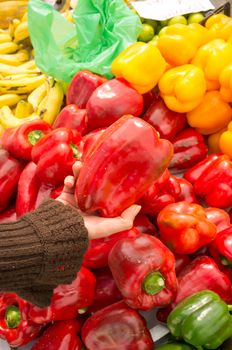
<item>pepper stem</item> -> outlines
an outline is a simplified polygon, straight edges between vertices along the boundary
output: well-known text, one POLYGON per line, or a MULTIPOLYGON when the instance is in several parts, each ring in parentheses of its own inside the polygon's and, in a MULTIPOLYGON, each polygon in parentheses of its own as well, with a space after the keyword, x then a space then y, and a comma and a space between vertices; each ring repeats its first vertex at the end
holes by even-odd
POLYGON ((85 308, 78 309, 78 313, 81 314, 83 314, 87 312, 88 308, 87 307, 85 308))
POLYGON ((159 272, 152 272, 145 278, 143 282, 142 287, 145 292, 150 295, 154 295, 158 293, 165 288, 165 281, 162 274, 159 272))
POLYGON ((72 149, 73 150, 73 154, 74 158, 77 158, 78 160, 79 156, 79 153, 78 148, 75 144, 71 143, 70 146, 72 149))
POLYGON ((34 146, 41 138, 44 134, 41 130, 35 130, 31 131, 28 135, 28 141, 34 146))
POLYGON ((232 305, 227 305, 228 307, 228 311, 231 312, 232 312, 232 305))
POLYGON ((13 329, 18 327, 21 321, 21 314, 19 308, 17 306, 11 305, 13 306, 9 306, 6 310, 5 317, 5 319, 7 326, 9 329, 13 329))

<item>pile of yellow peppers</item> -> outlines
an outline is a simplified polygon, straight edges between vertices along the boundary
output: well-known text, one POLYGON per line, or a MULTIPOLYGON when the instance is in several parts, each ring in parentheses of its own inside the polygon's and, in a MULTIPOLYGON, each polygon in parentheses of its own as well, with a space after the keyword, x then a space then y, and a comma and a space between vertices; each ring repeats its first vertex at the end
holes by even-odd
POLYGON ((184 25, 176 24, 163 28, 157 40, 147 44, 139 42, 132 45, 119 55, 112 64, 112 71, 114 75, 125 79, 139 92, 143 94, 158 86, 160 94, 168 108, 174 111, 186 114, 189 125, 208 137, 209 148, 213 152, 222 152, 232 157, 232 56, 232 19, 222 14, 217 14, 209 18, 204 26, 197 24, 184 25))

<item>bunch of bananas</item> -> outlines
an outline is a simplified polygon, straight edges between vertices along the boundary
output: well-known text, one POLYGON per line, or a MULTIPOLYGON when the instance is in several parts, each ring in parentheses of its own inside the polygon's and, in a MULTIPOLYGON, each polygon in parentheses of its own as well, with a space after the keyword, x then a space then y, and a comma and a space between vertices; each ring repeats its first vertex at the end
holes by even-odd
POLYGON ((29 36, 27 18, 27 9, 28 1, 4 1, 0 0, 0 135, 7 128, 16 127, 27 121, 41 118, 52 125, 63 104, 64 94, 62 84, 51 79, 42 74, 36 65, 33 56, 33 50, 29 36))

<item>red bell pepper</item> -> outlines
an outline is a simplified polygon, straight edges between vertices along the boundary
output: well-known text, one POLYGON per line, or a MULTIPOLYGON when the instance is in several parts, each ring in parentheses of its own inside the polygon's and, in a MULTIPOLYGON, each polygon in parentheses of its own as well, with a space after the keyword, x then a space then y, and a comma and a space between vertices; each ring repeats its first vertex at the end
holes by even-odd
POLYGON ((203 160, 206 156, 208 151, 203 136, 197 131, 191 128, 187 128, 179 133, 172 142, 174 149, 174 154, 170 164, 169 168, 176 171, 182 171, 191 167, 203 160))
POLYGON ((202 256, 195 259, 188 265, 182 270, 178 277, 178 289, 176 297, 172 305, 176 305, 184 299, 189 296, 197 292, 204 290, 209 290, 213 291, 219 295, 226 303, 232 303, 232 291, 231 284, 229 280, 225 274, 220 271, 218 267, 215 263, 210 257, 206 256, 202 256))
POLYGON ((175 258, 175 269, 177 276, 178 276, 181 271, 182 271, 184 267, 190 263, 190 261, 191 261, 189 256, 188 255, 184 255, 174 254, 175 258))
POLYGON ((29 162, 21 174, 18 184, 18 189, 16 203, 16 213, 18 218, 27 213, 35 209, 45 200, 49 198, 51 193, 54 188, 49 185, 43 184, 39 178, 37 174, 37 166, 34 162, 29 162))
POLYGON ((95 290, 96 281, 94 275, 90 271, 83 267, 82 267, 78 273, 75 279, 71 284, 63 285, 59 285, 54 289, 53 294, 51 299, 51 303, 48 307, 40 308, 36 306, 32 306, 30 310, 30 319, 39 324, 44 324, 52 321, 67 320, 71 319, 76 318, 79 312, 81 313, 93 303, 95 290))
POLYGON ((160 137, 172 141, 179 131, 180 132, 185 127, 186 123, 186 115, 184 114, 175 112, 168 109, 161 97, 157 97, 152 104, 143 117, 143 119, 149 123, 160 133, 160 137))
POLYGON ((166 168, 164 173, 150 186, 146 192, 141 198, 138 203, 142 207, 141 212, 144 213, 156 215, 166 206, 171 203, 175 203, 177 198, 180 194, 180 186, 177 178, 172 176, 166 168))
POLYGON ((179 184, 181 192, 180 193, 176 201, 176 202, 181 201, 185 201, 189 203, 197 203, 197 200, 194 191, 194 189, 191 183, 183 178, 178 178, 177 180, 179 184))
MULTIPOLYGON (((204 199, 207 205, 224 209, 232 205, 232 162, 227 155, 220 155, 222 156, 215 155, 215 156, 207 158, 203 164, 201 162, 199 165, 200 169, 198 178, 195 178, 193 184, 196 195, 197 195, 204 199)), ((184 176, 188 179, 195 176, 191 174, 197 172, 197 164, 194 168, 189 170, 184 176)))
POLYGON ((87 349, 96 350, 143 350, 154 350, 154 345, 149 331, 147 328, 145 320, 136 311, 131 309, 122 301, 109 306, 97 312, 88 319, 84 324, 81 333, 83 341, 87 349))
POLYGON ((115 283, 114 279, 111 272, 108 268, 105 269, 97 270, 94 272, 96 279, 96 287, 94 301, 92 305, 88 308, 88 312, 93 313, 97 312, 97 311, 115 303, 123 299, 123 298, 115 283))
POLYGON ((159 99, 158 90, 159 89, 155 88, 153 89, 148 92, 144 94, 143 95, 144 103, 143 110, 143 114, 147 113, 146 112, 154 102, 157 99, 159 99))
POLYGON ((225 211, 221 209, 217 208, 206 208, 205 210, 207 218, 210 222, 214 223, 217 229, 217 233, 218 233, 224 230, 230 226, 230 218, 229 214, 225 211))
POLYGON ((204 208, 197 204, 192 204, 185 202, 178 202, 167 206, 159 213, 157 221, 160 231, 161 240, 175 253, 180 254, 190 254, 195 252, 203 246, 209 244, 216 237, 217 231, 215 225, 207 219, 206 213, 204 208))
POLYGON ((133 308, 144 310, 148 310, 155 307, 168 305, 174 299, 177 288, 177 283, 175 271, 175 260, 173 255, 169 249, 158 239, 149 235, 144 234, 132 239, 124 239, 118 242, 111 251, 109 255, 109 265, 117 286, 122 294, 126 303, 133 308))
POLYGON ((63 184, 62 186, 60 186, 57 188, 53 190, 52 191, 50 195, 50 198, 55 199, 60 196, 64 188, 63 184))
POLYGON ((148 218, 147 215, 140 213, 136 216, 136 217, 134 221, 134 226, 140 233, 144 233, 152 235, 156 235, 157 234, 157 230, 155 226, 153 224, 148 218))
POLYGON ((31 350, 82 350, 82 344, 80 339, 76 333, 80 333, 81 325, 80 321, 76 320, 65 321, 57 322, 51 325, 47 328, 43 334, 34 345, 31 350))
POLYGON ((31 155, 32 149, 42 136, 48 133, 52 130, 51 126, 47 123, 41 120, 33 120, 35 121, 28 122, 16 128, 10 128, 5 131, 2 137, 2 142, 3 148, 7 150, 12 156, 16 158, 31 161, 31 155))
POLYGON ((14 222, 18 219, 17 218, 15 206, 13 206, 7 209, 2 213, 0 215, 0 224, 14 222))
POLYGON ((214 241, 211 243, 210 248, 210 254, 213 258, 219 267, 221 271, 223 271, 229 278, 232 282, 232 225, 224 230, 218 233, 214 241))
POLYGON ((32 151, 32 161, 37 164, 37 174, 41 181, 54 186, 58 186, 62 184, 66 176, 72 174, 72 167, 74 163, 79 157, 77 145, 81 142, 81 138, 80 134, 74 134, 72 130, 67 128, 60 128, 54 130, 40 139, 40 140, 34 147, 32 151))
POLYGON ((203 173, 206 170, 212 165, 216 163, 219 158, 220 160, 220 154, 213 154, 209 156, 190 169, 186 171, 184 175, 185 179, 191 183, 193 185, 197 180, 203 173))
POLYGON ((82 159, 83 162, 85 158, 90 151, 91 153, 91 149, 93 146, 98 140, 104 132, 107 129, 105 128, 101 128, 91 132, 84 136, 82 141, 83 141, 82 159))
POLYGON ((98 75, 92 73, 86 70, 82 71, 80 71, 75 75, 70 84, 67 93, 67 105, 74 104, 76 104, 80 109, 86 108, 86 105, 90 97, 96 88, 97 88, 105 82, 107 81, 107 79, 98 75))
POLYGON ((117 242, 122 239, 127 238, 131 239, 140 235, 140 232, 134 228, 132 228, 132 229, 113 234, 107 237, 91 240, 89 241, 89 245, 88 249, 85 254, 83 264, 86 267, 92 269, 102 268, 108 266, 108 257, 110 252, 117 242))
POLYGON ((102 216, 112 217, 120 215, 122 211, 137 201, 146 191, 149 187, 164 171, 168 165, 172 155, 172 146, 170 142, 166 140, 159 139, 157 133, 153 127, 141 119, 130 116, 125 116, 113 124, 105 131, 85 158, 84 163, 78 178, 76 190, 76 196, 79 206, 82 211, 92 213, 98 211, 102 216))
POLYGON ((18 183, 19 178, 23 170, 24 166, 24 164, 10 156, 8 152, 5 150, 1 149, 0 152, 0 212, 3 212, 8 206, 17 189, 18 183))
POLYGON ((143 108, 143 97, 135 90, 125 81, 116 79, 114 79, 106 82, 96 89, 91 96, 88 102, 86 107, 88 119, 88 126, 89 130, 92 130, 103 127, 107 127, 109 126, 123 116, 129 114, 133 115, 135 117, 139 116, 142 112, 143 108))
POLYGON ((22 299, 14 293, 0 293, 0 338, 6 340, 10 346, 15 347, 23 346, 31 341, 38 336, 42 329, 41 325, 35 324, 29 317, 30 304, 26 301, 22 299))
POLYGON ((178 277, 178 289, 176 297, 172 304, 166 308, 160 310, 157 316, 159 320, 163 322, 173 308, 183 300, 189 296, 200 291, 206 290, 210 290, 218 294, 225 302, 230 304, 232 300, 232 292, 231 283, 227 276, 222 272, 211 258, 207 256, 198 257, 185 267, 181 272, 178 277))
POLYGON ((86 134, 87 128, 87 113, 85 109, 79 109, 77 105, 72 104, 67 106, 62 109, 60 113, 56 119, 54 124, 53 125, 54 129, 62 127, 69 128, 75 130, 77 130, 82 136, 86 134))

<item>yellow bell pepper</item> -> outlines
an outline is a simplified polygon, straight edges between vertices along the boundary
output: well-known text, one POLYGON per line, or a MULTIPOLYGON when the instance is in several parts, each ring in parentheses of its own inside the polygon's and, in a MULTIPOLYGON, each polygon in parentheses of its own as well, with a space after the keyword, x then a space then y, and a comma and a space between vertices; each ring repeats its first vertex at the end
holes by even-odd
POLYGON ((167 62, 173 66, 177 66, 182 65, 189 63, 196 53, 197 49, 201 46, 202 42, 202 30, 201 25, 195 26, 189 26, 181 24, 176 24, 165 28, 163 32, 161 31, 158 42, 158 47, 161 53, 167 62))
POLYGON ((214 133, 209 136, 207 141, 208 145, 208 149, 210 154, 220 153, 221 152, 219 144, 220 138, 223 132, 227 130, 228 129, 223 128, 223 129, 219 131, 216 133, 214 133))
POLYGON ((164 73, 162 77, 159 82, 160 93, 165 103, 169 109, 178 112, 183 113, 191 111, 199 105, 205 93, 206 89, 206 83, 202 69, 189 64, 173 68, 164 73))
POLYGON ((187 114, 187 120, 190 126, 198 129, 199 132, 205 135, 207 135, 218 132, 223 128, 227 126, 230 121, 232 117, 232 109, 229 104, 224 101, 223 100, 219 91, 210 91, 206 93, 198 107, 188 113, 187 114))
POLYGON ((221 84, 220 92, 223 99, 227 102, 232 102, 232 64, 231 64, 225 68, 224 69, 221 73, 220 78, 220 86, 221 84))
POLYGON ((220 88, 219 79, 221 73, 224 68, 232 62, 232 45, 228 43, 221 39, 215 39, 206 44, 199 48, 196 54, 191 63, 197 66, 203 70, 206 78, 207 84, 207 90, 215 90, 220 88))
POLYGON ((165 60, 156 46, 140 42, 136 42, 138 43, 133 44, 126 49, 113 61, 112 66, 112 71, 115 76, 119 78, 123 78, 130 83, 132 87, 136 89, 139 93, 143 94, 149 91, 156 86, 160 78, 165 71, 166 67, 166 62, 165 60))
POLYGON ((232 158, 232 123, 231 121, 228 125, 228 129, 222 133, 220 138, 219 143, 220 149, 222 153, 227 155, 232 158))
POLYGON ((207 20, 205 25, 206 27, 214 38, 222 39, 226 41, 230 38, 232 31, 232 19, 229 17, 223 14, 217 14, 212 16, 207 20))

